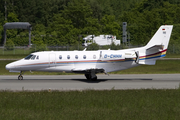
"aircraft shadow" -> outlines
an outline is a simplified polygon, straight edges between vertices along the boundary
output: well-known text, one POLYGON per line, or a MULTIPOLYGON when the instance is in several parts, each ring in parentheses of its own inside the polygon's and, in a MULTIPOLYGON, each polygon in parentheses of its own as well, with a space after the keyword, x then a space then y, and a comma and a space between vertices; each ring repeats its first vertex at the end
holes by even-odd
POLYGON ((101 79, 101 80, 92 81, 85 79, 60 79, 62 78, 56 79, 32 79, 34 78, 30 79, 29 78, 27 79, 20 80, 16 79, 2 79, 0 80, 7 81, 18 81, 19 82, 24 81, 28 82, 26 81, 32 81, 36 82, 41 81, 42 83, 42 81, 46 82, 44 81, 48 82, 46 81, 50 82, 53 81, 51 82, 56 81, 69 81, 69 80, 82 82, 91 83, 95 83, 104 82, 108 80, 109 79, 105 80, 101 79))
MULTIPOLYGON (((31 79, 27 78, 29 79, 25 79, 21 81, 49 81, 47 82, 56 81, 64 81, 69 80, 82 82, 89 83, 99 83, 109 81, 138 81, 136 80, 145 81, 151 81, 154 79, 148 78, 150 79, 146 78, 140 78, 126 79, 99 79, 95 81, 84 79, 60 79, 62 78, 56 79, 32 79, 34 78, 31 79)), ((20 81, 22 80, 14 79, 2 79, 0 80, 9 81, 20 81)))
POLYGON ((96 80, 96 81, 84 79, 72 79, 70 80, 77 81, 88 83, 98 83, 107 81, 108 80, 100 79, 96 80))
POLYGON ((114 82, 114 80, 119 81, 138 81, 136 80, 145 81, 151 81, 154 79, 150 79, 144 78, 145 79, 140 78, 137 78, 133 79, 99 79, 95 81, 93 81, 85 79, 71 79, 71 80, 83 82, 90 83, 97 83, 109 81, 113 80, 114 82))

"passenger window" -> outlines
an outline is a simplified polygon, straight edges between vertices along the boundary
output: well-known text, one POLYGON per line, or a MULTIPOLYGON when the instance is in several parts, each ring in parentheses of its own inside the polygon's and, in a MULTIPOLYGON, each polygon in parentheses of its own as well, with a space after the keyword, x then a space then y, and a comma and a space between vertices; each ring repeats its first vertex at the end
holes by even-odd
POLYGON ((59 59, 62 59, 62 55, 59 55, 59 59))
POLYGON ((75 55, 75 58, 78 59, 78 55, 75 55))
POLYGON ((86 55, 84 55, 83 58, 86 59, 86 55))
POLYGON ((93 55, 93 59, 96 59, 96 55, 93 55))
POLYGON ((70 55, 69 56, 68 54, 67 59, 70 59, 70 55))

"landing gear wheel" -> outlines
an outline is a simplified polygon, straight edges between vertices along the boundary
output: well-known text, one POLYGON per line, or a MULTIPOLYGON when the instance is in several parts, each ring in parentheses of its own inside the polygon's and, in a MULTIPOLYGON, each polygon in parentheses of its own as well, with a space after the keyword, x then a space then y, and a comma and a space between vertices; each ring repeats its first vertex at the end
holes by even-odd
POLYGON ((86 79, 89 80, 91 79, 90 74, 85 74, 86 79))
POLYGON ((97 80, 97 76, 96 76, 92 78, 91 74, 85 74, 86 79, 89 80, 96 81, 97 80))
POLYGON ((90 80, 96 81, 97 80, 97 76, 93 78, 90 80))
POLYGON ((21 70, 19 77, 18 75, 18 80, 23 80, 23 76, 21 76, 25 73, 22 71, 21 70))
POLYGON ((19 75, 18 78, 18 80, 23 80, 23 76, 21 75, 19 75))

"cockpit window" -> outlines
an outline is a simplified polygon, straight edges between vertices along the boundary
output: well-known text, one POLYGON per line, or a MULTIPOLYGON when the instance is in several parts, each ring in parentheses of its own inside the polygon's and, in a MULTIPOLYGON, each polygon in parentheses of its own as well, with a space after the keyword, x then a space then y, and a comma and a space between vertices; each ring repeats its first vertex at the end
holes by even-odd
POLYGON ((29 55, 23 59, 28 60, 33 56, 33 55, 31 54, 29 55))
POLYGON ((36 57, 36 55, 29 54, 31 55, 29 55, 23 59, 28 60, 30 59, 33 60, 36 58, 36 59, 39 59, 39 56, 37 56, 37 58, 36 57))
POLYGON ((39 56, 37 56, 36 59, 39 59, 39 56))
POLYGON ((36 57, 36 55, 33 55, 31 58, 31 60, 34 60, 36 57))

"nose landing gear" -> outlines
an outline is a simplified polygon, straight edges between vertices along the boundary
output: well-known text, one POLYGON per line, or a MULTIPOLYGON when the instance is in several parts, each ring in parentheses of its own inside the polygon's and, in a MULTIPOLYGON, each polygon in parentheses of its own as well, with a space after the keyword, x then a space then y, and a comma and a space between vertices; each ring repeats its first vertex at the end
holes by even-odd
POLYGON ((18 78, 18 80, 23 80, 23 76, 21 75, 19 75, 18 78))
POLYGON ((21 75, 23 75, 23 71, 21 71, 19 77, 18 75, 18 80, 23 80, 23 76, 21 75))

